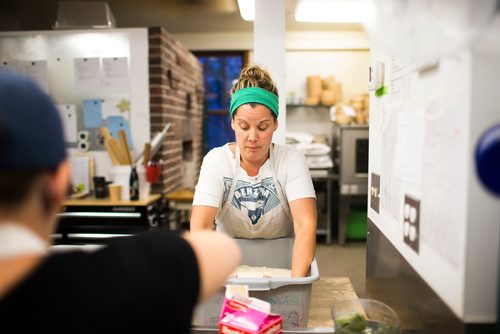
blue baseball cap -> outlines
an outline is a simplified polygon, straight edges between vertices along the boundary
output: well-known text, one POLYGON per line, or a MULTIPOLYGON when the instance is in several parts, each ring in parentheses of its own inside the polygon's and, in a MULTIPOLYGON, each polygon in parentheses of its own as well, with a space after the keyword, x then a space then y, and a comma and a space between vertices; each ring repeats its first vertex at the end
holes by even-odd
POLYGON ((66 157, 63 129, 59 113, 50 97, 29 77, 6 70, 0 70, 0 170, 31 170, 35 171, 48 170, 54 170, 66 157))

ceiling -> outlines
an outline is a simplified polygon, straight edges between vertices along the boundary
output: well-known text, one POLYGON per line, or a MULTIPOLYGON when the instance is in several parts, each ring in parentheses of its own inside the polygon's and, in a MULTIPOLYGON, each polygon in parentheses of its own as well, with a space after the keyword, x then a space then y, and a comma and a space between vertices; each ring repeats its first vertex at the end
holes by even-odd
MULTIPOLYGON (((108 0, 107 2, 115 18, 117 27, 135 27, 162 26, 168 31, 173 33, 248 32, 253 30, 253 22, 246 22, 240 16, 236 0, 108 0)), ((58 0, 0 0, 0 23, 0 30, 45 30, 52 29, 57 16, 58 0)), ((344 30, 363 30, 359 24, 338 24, 302 23, 294 21, 294 12, 297 0, 285 0, 286 14, 286 31, 321 31, 344 30)), ((79 0, 79 2, 95 2, 95 0, 79 0)))

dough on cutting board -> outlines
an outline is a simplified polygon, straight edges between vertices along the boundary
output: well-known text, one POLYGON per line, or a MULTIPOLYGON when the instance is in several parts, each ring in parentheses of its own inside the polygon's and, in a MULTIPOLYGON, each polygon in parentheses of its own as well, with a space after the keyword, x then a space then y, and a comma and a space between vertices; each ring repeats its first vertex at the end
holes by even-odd
POLYGON ((257 267, 245 265, 240 265, 233 273, 230 277, 243 278, 291 278, 291 270, 282 268, 262 267, 257 267))

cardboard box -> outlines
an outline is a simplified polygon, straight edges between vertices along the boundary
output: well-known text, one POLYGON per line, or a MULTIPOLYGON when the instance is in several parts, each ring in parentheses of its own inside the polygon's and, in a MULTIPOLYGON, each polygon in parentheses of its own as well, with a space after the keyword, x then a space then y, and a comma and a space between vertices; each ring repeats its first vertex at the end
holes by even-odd
POLYGON ((219 333, 228 334, 277 334, 282 333, 282 326, 283 324, 281 315, 271 313, 271 305, 264 301, 254 298, 248 296, 248 287, 244 285, 227 285, 226 292, 219 319, 219 333))

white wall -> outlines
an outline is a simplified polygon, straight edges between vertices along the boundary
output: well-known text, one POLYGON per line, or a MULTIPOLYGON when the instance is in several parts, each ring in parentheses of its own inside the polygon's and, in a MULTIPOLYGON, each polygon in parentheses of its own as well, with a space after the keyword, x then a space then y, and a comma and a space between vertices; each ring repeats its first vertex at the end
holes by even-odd
MULTIPOLYGON (((363 31, 309 31, 305 32, 285 32, 285 46, 287 50, 368 50, 370 46, 370 42, 367 34, 363 31)), ((210 33, 198 34, 173 34, 184 46, 190 50, 202 51, 219 50, 253 50, 253 33, 210 33)))
MULTIPOLYGON (((285 32, 285 91, 280 88, 280 94, 286 94, 294 90, 297 99, 302 100, 306 97, 306 81, 308 75, 319 75, 323 77, 332 75, 342 83, 342 100, 346 101, 354 94, 367 92, 369 62, 370 58, 370 42, 367 34, 362 31, 338 31, 334 32, 316 31, 309 32, 285 32)), ((249 62, 253 63, 254 57, 253 33, 222 33, 208 34, 176 34, 175 37, 190 50, 203 51, 240 50, 249 51, 249 62)), ((315 134, 326 134, 331 141, 331 127, 328 121, 327 109, 313 110, 311 115, 310 109, 293 109, 286 110, 286 120, 285 131, 305 131, 315 134)), ((283 130, 284 126, 281 122, 279 127, 283 130)))
MULTIPOLYGON (((295 92, 296 96, 304 98, 306 94, 306 80, 308 75, 320 75, 324 77, 332 75, 338 80, 342 82, 343 94, 343 100, 347 100, 351 95, 367 91, 370 43, 367 34, 362 31, 348 31, 338 32, 313 31, 309 32, 285 32, 285 60, 286 90, 295 92)), ((253 62, 253 33, 218 33, 208 34, 176 34, 175 37, 190 50, 202 51, 215 50, 241 50, 250 51, 250 61, 253 62)))
MULTIPOLYGON (((275 83, 279 93, 279 110, 286 110, 286 84, 285 65, 283 61, 285 57, 285 5, 284 0, 275 0, 271 2, 267 2, 267 0, 257 0, 255 4, 254 39, 254 59, 255 63, 265 67, 269 72, 275 83), (269 34, 270 30, 274 34, 269 34)), ((285 144, 286 126, 279 126, 277 130, 273 135, 273 142, 279 144, 285 144)), ((279 124, 286 125, 286 112, 280 112, 278 118, 279 124)))
POLYGON ((334 51, 330 50, 312 51, 306 50, 300 51, 298 50, 286 51, 286 80, 288 92, 294 92, 297 99, 302 100, 307 96, 306 87, 307 76, 312 75, 319 75, 323 78, 330 75, 334 76, 336 80, 342 82, 342 100, 346 102, 354 94, 368 92, 368 77, 369 59, 370 55, 368 50, 350 50, 334 51))

